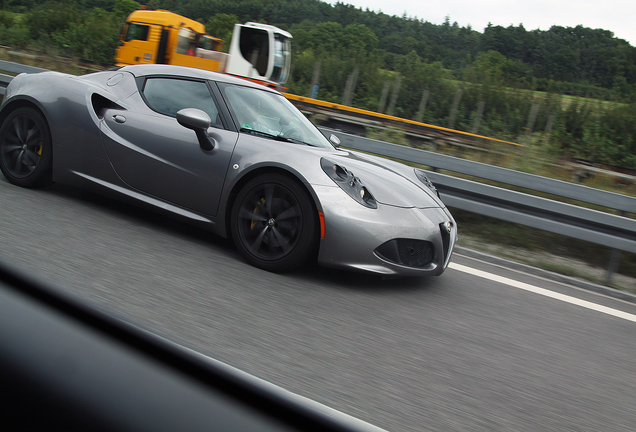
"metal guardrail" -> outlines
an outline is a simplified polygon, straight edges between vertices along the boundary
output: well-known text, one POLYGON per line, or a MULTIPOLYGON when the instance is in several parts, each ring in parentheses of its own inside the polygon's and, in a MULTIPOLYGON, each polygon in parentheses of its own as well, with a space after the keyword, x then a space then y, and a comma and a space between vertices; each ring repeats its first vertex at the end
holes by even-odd
MULTIPOLYGON (((6 72, 14 74, 25 73, 34 73, 46 71, 46 69, 39 68, 6 61, 0 61, 0 71, 6 72)), ((4 95, 6 91, 6 88, 14 75, 0 74, 0 95, 4 95)))
MULTIPOLYGON (((440 169, 565 198, 617 210, 623 215, 627 213, 636 214, 636 198, 579 185, 435 153, 419 149, 382 142, 325 128, 319 128, 326 134, 335 133, 340 139, 343 147, 416 163, 431 167, 429 177, 436 185, 447 206, 512 222, 590 242, 611 248, 613 252, 608 266, 607 283, 618 266, 619 250, 636 254, 636 220, 511 190, 442 174, 436 171, 440 169)), ((0 70, 12 73, 45 71, 42 69, 0 60, 0 70)), ((2 92, 12 77, 0 74, 0 88, 2 92)))
POLYGON ((2 74, 0 74, 0 95, 4 95, 6 92, 6 88, 11 80, 12 80, 13 76, 2 74))
POLYGON ((47 69, 40 68, 7 61, 0 60, 0 70, 3 71, 15 74, 24 73, 35 73, 47 71, 47 69))

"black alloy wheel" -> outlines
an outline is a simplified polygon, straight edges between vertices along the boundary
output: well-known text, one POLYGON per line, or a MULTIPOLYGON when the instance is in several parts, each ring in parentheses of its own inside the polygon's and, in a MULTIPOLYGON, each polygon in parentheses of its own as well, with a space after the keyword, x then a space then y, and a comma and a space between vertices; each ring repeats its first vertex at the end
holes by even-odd
POLYGON ((0 169, 9 182, 24 187, 33 188, 45 186, 51 184, 52 156, 52 149, 49 129, 45 119, 36 109, 28 107, 21 107, 10 113, 0 128, 0 169))
POLYGON ((281 174, 260 175, 247 183, 239 193, 233 206, 231 217, 231 231, 234 242, 239 250, 250 264, 269 271, 279 271, 293 269, 305 263, 312 253, 317 240, 317 216, 307 191, 296 180, 281 174))

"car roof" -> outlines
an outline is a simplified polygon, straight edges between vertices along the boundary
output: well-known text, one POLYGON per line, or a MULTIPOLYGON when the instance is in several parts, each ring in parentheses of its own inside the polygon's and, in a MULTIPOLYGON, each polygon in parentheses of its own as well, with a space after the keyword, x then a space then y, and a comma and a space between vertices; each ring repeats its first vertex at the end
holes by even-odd
POLYGON ((276 91, 265 86, 243 79, 229 75, 196 68, 181 66, 158 64, 149 64, 147 65, 131 65, 120 68, 119 71, 124 72, 128 72, 132 74, 136 77, 141 77, 153 75, 158 75, 191 78, 196 78, 228 83, 235 84, 262 90, 267 90, 276 93, 276 91))

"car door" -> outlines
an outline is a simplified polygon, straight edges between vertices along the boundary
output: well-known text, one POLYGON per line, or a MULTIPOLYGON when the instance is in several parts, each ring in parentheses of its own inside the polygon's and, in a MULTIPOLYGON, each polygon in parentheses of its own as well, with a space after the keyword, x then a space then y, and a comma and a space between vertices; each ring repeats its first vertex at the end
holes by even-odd
POLYGON ((112 165, 119 177, 132 188, 182 207, 201 213, 214 216, 217 212, 221 193, 232 153, 239 133, 224 128, 225 121, 210 86, 206 81, 181 79, 170 77, 150 77, 141 85, 140 92, 149 109, 108 109, 105 113, 102 129, 103 142, 112 165), (212 118, 208 134, 215 143, 214 150, 206 151, 201 148, 194 131, 184 127, 176 121, 176 112, 184 108, 196 108, 204 111, 212 118))

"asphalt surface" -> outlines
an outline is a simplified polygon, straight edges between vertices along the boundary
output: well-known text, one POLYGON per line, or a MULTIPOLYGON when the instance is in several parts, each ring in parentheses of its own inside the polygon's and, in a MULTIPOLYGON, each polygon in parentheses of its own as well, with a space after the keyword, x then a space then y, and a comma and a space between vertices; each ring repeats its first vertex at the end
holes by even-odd
POLYGON ((0 256, 34 275, 43 277, 102 310, 287 389, 385 429, 395 431, 631 431, 636 427, 636 350, 635 329, 636 305, 457 254, 444 276, 434 278, 381 280, 374 277, 313 267, 286 274, 271 274, 246 265, 229 241, 122 203, 60 186, 34 191, 17 188, 0 176, 0 256), (491 281, 488 275, 508 278, 504 281, 491 281), (589 305, 600 305, 608 309, 595 310, 589 305), (533 286, 547 290, 533 293, 533 286), (486 273, 473 275, 474 268, 486 273))

